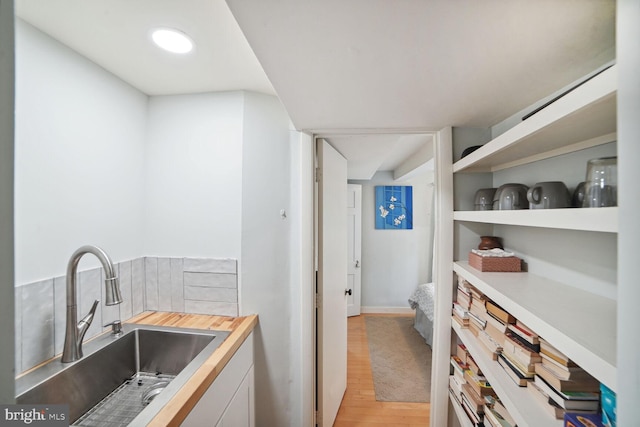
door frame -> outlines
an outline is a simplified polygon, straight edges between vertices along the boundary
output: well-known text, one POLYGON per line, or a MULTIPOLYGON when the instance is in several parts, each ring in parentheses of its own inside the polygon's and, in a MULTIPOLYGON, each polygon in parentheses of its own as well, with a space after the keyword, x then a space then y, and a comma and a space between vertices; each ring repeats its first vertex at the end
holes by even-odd
MULTIPOLYGON (((305 369, 302 375, 303 387, 303 393, 311 398, 303 400, 312 404, 303 410, 303 419, 309 420, 312 427, 316 425, 317 413, 318 366, 316 362, 317 344, 316 304, 315 299, 318 245, 317 222, 318 215, 317 184, 315 177, 317 162, 315 149, 316 139, 321 138, 329 138, 333 135, 390 134, 431 134, 434 138, 434 142, 451 141, 451 128, 417 128, 413 129, 350 129, 313 131, 315 130, 304 131, 304 134, 310 137, 310 143, 305 142, 305 156, 301 156, 302 163, 301 174, 303 181, 311 177, 306 188, 312 199, 311 205, 303 202, 302 222, 308 226, 307 230, 312 230, 313 242, 309 247, 311 254, 302 254, 305 259, 313 259, 313 270, 301 275, 303 281, 309 280, 306 289, 302 307, 311 317, 310 322, 305 322, 307 327, 301 327, 303 354, 313 355, 310 359, 313 366, 311 371, 305 369), (305 210, 304 207, 310 208, 310 212, 305 210)), ((432 404, 431 415, 433 420, 434 415, 439 419, 446 419, 446 415, 441 414, 441 407, 434 411, 432 404)), ((447 332, 438 337, 440 342, 446 341, 447 332)), ((436 329, 437 318, 434 322, 434 332, 436 329)), ((436 387, 432 383, 432 395, 436 387)), ((432 366, 432 379, 434 375, 433 369, 435 362, 432 366)), ((439 195, 434 194, 436 201, 439 195)), ((302 192, 304 196, 304 184, 302 192)), ((449 351, 449 345, 445 351, 449 351)), ((434 240, 434 245, 438 244, 434 240)), ((439 401, 439 406, 443 404, 439 401)))

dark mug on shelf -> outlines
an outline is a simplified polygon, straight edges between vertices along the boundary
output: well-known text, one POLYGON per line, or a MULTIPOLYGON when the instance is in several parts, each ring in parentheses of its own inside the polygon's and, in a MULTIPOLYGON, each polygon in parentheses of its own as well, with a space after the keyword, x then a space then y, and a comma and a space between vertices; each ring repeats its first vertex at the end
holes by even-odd
POLYGON ((514 210, 527 209, 529 208, 529 204, 527 200, 527 192, 528 188, 525 184, 509 183, 501 186, 497 189, 494 198, 493 210, 514 210))
POLYGON ((493 199, 497 188, 483 188, 478 190, 475 194, 474 203, 474 210, 478 211, 491 210, 493 209, 493 199))
POLYGON ((586 182, 580 182, 576 187, 573 193, 572 198, 572 206, 575 207, 583 207, 584 200, 585 196, 586 186, 586 182))
POLYGON ((530 209, 542 209, 565 208, 569 207, 571 204, 571 199, 568 189, 564 183, 560 181, 538 182, 528 190, 527 195, 530 209))

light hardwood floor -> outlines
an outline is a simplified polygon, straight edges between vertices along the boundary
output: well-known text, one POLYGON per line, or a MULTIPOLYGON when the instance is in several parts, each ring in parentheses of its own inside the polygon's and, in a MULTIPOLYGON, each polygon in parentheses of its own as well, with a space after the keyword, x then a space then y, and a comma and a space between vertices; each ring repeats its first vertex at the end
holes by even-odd
POLYGON ((412 427, 428 427, 430 403, 378 402, 375 397, 364 316, 374 316, 372 313, 348 318, 348 354, 347 377, 347 389, 333 427, 379 427, 383 426, 412 427))

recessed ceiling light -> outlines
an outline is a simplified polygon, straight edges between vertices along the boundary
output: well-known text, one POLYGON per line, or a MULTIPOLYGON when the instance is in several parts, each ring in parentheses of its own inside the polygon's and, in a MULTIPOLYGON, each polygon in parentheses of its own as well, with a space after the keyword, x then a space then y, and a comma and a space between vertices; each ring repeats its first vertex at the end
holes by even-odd
POLYGON ((152 40, 161 48, 173 53, 189 53, 193 48, 194 44, 191 38, 183 32, 175 29, 167 28, 159 28, 152 31, 152 40))

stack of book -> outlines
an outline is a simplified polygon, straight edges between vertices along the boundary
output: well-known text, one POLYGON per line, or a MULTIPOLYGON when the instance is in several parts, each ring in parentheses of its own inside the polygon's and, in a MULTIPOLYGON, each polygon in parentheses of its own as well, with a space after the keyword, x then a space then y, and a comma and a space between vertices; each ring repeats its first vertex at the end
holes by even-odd
POLYGON ((484 418, 484 399, 488 396, 495 397, 496 395, 493 389, 484 376, 477 374, 470 369, 464 370, 465 383, 462 385, 461 404, 467 415, 474 426, 482 426, 484 418))
POLYGON ((535 377, 534 382, 530 384, 530 390, 534 397, 542 403, 544 407, 558 419, 563 419, 565 412, 589 414, 597 412, 599 408, 600 392, 600 383, 586 371, 577 365, 565 355, 552 346, 540 337, 540 351, 541 361, 535 364, 535 377))
POLYGON ((529 381, 534 380, 535 368, 535 364, 541 362, 539 336, 517 319, 514 323, 508 324, 503 347, 503 351, 498 361, 503 368, 518 386, 525 387, 529 381))
POLYGON ((452 355, 450 361, 452 368, 452 374, 449 378, 449 388, 451 393, 459 404, 462 405, 461 399, 462 391, 462 387, 466 382, 464 375, 464 371, 468 370, 468 365, 461 359, 457 355, 452 355))
POLYGON ((485 398, 484 413, 484 427, 516 427, 516 422, 499 400, 488 397, 485 398))
POLYGON ((491 355, 493 360, 498 360, 500 354, 503 350, 505 335, 509 322, 516 321, 513 317, 490 299, 484 298, 484 312, 479 314, 484 323, 483 327, 476 335, 478 339, 491 355))
POLYGON ((456 295, 456 300, 453 304, 452 318, 464 329, 469 328, 469 312, 471 305, 471 297, 470 284, 465 280, 459 277, 456 295))
POLYGON ((486 297, 478 290, 474 287, 470 285, 471 301, 471 305, 469 309, 469 313, 470 321, 469 327, 472 333, 477 336, 479 331, 484 329, 486 322, 484 318, 486 315, 486 309, 485 305, 486 301, 486 297))
POLYGON ((452 355, 450 360, 452 368, 452 374, 449 379, 449 388, 451 394, 457 402, 463 409, 474 426, 482 426, 484 415, 485 397, 490 396, 495 398, 495 392, 484 376, 480 369, 468 352, 463 344, 459 344, 456 349, 456 355, 452 355))

